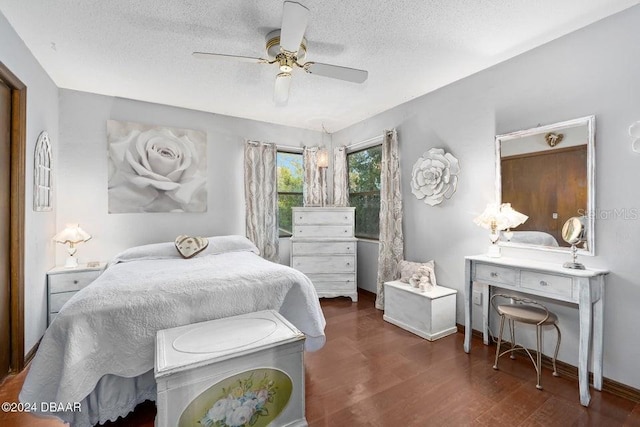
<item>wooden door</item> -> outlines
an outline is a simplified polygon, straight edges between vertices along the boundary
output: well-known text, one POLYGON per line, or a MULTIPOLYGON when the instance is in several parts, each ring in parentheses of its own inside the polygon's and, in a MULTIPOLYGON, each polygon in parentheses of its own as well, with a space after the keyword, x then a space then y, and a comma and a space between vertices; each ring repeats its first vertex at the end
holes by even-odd
POLYGON ((10 261, 10 241, 11 231, 10 227, 11 181, 11 89, 0 80, 0 380, 9 373, 11 357, 11 333, 10 314, 11 310, 10 261))

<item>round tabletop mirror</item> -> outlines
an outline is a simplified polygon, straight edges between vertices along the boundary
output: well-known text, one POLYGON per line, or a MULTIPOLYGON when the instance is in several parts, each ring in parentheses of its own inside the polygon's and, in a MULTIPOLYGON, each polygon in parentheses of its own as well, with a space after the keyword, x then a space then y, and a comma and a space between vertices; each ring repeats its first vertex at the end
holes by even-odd
POLYGON ((582 218, 580 217, 572 217, 567 220, 564 225, 562 229, 562 238, 568 243, 572 245, 576 245, 585 239, 585 232, 586 228, 582 218))
POLYGON ((573 259, 572 262, 567 262, 563 264, 563 267, 577 269, 585 269, 584 265, 577 262, 577 249, 576 245, 580 243, 586 239, 586 225, 583 217, 571 217, 564 223, 562 230, 562 237, 567 243, 571 244, 572 254, 573 259))

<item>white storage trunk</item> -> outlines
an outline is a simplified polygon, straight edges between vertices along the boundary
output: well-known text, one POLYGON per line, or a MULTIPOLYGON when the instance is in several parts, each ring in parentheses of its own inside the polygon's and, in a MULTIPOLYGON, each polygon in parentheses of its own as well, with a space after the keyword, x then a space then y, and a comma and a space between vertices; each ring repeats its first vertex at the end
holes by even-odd
POLYGON ((155 371, 157 386, 157 410, 156 427, 181 427, 188 426, 209 427, 221 421, 228 425, 249 425, 252 421, 254 426, 306 426, 304 398, 305 394, 303 352, 304 335, 274 310, 269 310, 162 330, 157 333, 155 371))
POLYGON ((455 321, 456 309, 456 291, 445 287, 437 286, 430 291, 422 292, 408 284, 398 281, 384 282, 384 320, 431 341, 457 332, 455 321))

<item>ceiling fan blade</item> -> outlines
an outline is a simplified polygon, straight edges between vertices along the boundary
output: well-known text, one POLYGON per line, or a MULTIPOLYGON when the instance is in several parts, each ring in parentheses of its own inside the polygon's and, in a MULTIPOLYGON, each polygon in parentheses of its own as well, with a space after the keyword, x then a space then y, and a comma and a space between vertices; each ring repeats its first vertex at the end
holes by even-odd
POLYGON ((280 38, 280 44, 281 48, 287 51, 295 53, 299 50, 308 22, 309 11, 306 7, 299 3, 291 1, 285 1, 283 7, 283 15, 280 38))
POLYGON ((212 53, 202 52, 193 52, 192 56, 199 59, 207 59, 224 60, 245 62, 254 63, 265 63, 269 61, 261 58, 257 58, 244 56, 232 55, 212 53))
POLYGON ((291 73, 282 72, 277 75, 275 83, 274 98, 274 102, 278 105, 285 105, 288 100, 289 92, 291 81, 291 73))
POLYGON ((368 79, 368 71, 333 65, 311 62, 307 62, 303 67, 305 71, 311 74, 316 74, 322 76, 358 83, 362 83, 368 79))

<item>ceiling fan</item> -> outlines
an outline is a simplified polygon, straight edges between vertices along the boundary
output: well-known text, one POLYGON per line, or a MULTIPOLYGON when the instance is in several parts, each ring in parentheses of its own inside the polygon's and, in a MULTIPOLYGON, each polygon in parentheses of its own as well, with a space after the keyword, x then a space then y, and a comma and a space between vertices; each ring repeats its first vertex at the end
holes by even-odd
POLYGON ((287 103, 292 74, 292 70, 296 67, 301 68, 308 73, 362 84, 368 78, 368 71, 316 62, 304 62, 307 51, 307 44, 304 35, 308 22, 309 9, 299 3, 292 1, 285 1, 283 5, 283 15, 281 29, 272 31, 266 36, 266 49, 267 59, 225 54, 202 52, 193 52, 193 57, 205 59, 232 60, 246 62, 268 64, 277 64, 280 71, 276 77, 274 95, 275 104, 282 105, 287 103))

